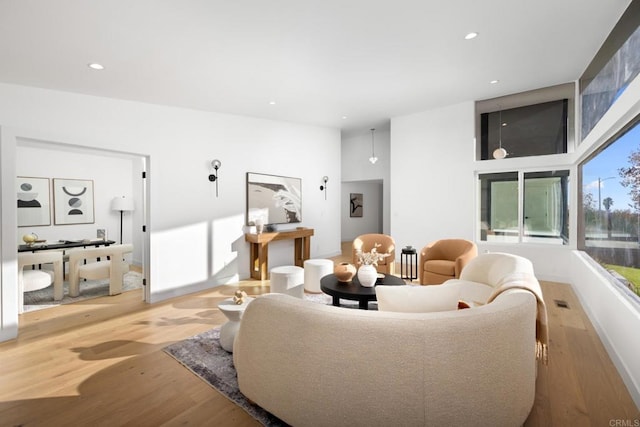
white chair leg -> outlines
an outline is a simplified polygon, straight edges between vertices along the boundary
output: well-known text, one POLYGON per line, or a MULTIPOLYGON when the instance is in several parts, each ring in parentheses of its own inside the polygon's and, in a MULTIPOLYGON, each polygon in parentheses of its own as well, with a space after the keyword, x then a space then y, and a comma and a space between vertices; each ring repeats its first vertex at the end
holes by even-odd
POLYGON ((69 297, 77 297, 79 294, 79 285, 78 264, 78 260, 71 259, 69 263, 70 272, 69 273, 69 297))
POLYGON ((125 263, 120 260, 112 259, 111 262, 112 263, 110 271, 109 290, 109 295, 117 295, 122 293, 123 277, 124 271, 123 267, 125 263))
POLYGON ((64 266, 64 262, 60 261, 61 262, 54 262, 54 301, 58 301, 63 299, 63 288, 64 266))

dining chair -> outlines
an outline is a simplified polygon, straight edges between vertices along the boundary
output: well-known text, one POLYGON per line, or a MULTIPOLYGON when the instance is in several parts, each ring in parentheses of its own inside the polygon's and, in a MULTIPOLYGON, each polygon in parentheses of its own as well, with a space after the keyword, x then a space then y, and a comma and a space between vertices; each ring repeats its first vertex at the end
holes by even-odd
POLYGON ((122 293, 123 276, 128 270, 129 265, 124 259, 124 255, 133 251, 133 244, 122 244, 120 245, 112 245, 107 247, 89 248, 75 251, 69 254, 69 295, 73 297, 78 296, 80 291, 79 286, 81 278, 89 280, 109 279, 109 295, 116 295, 122 293))

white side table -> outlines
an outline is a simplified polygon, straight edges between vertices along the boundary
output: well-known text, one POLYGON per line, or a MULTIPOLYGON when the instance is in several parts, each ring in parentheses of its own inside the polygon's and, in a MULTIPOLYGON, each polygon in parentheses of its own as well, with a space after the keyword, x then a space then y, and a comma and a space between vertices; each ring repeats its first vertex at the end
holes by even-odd
POLYGON ((244 303, 239 305, 234 302, 232 298, 226 299, 219 303, 218 307, 223 314, 227 317, 228 321, 221 326, 220 333, 220 344, 223 349, 229 352, 233 352, 233 345, 236 334, 240 326, 240 322, 244 311, 248 305, 255 298, 246 297, 244 303))
POLYGON ((270 270, 270 292, 287 294, 299 298, 304 298, 304 268, 296 266, 278 266, 280 267, 275 267, 270 270))

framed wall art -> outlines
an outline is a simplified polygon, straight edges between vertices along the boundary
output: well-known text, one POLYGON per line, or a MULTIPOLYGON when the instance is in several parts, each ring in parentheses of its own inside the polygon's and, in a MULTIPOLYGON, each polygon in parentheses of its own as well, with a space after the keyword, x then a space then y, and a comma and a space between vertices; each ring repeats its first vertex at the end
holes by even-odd
POLYGON ((37 226, 46 226, 51 225, 50 204, 50 186, 48 178, 28 177, 17 176, 17 221, 18 227, 37 226))
POLYGON ((94 197, 93 180, 69 179, 63 179, 53 178, 54 208, 54 223, 57 225, 94 223, 94 197))
POLYGON ((350 193, 350 217, 363 217, 363 193, 350 193))
POLYGON ((302 221, 301 200, 301 178, 296 178, 247 172, 247 225, 254 225, 256 219, 261 219, 263 224, 275 224, 298 223, 302 221))

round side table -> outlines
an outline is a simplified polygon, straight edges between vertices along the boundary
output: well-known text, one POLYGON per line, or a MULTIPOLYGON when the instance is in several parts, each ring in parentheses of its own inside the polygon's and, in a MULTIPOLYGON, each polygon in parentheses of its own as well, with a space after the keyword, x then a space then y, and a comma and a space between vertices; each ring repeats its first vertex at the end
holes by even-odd
POLYGON ((233 345, 236 334, 240 326, 240 322, 244 311, 248 305, 255 298, 247 297, 243 303, 238 305, 233 300, 233 298, 226 299, 219 303, 218 307, 223 314, 227 317, 228 321, 221 326, 220 331, 220 344, 223 349, 229 352, 233 352, 233 345))

